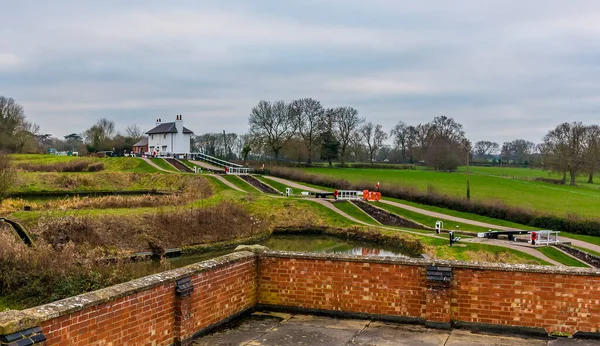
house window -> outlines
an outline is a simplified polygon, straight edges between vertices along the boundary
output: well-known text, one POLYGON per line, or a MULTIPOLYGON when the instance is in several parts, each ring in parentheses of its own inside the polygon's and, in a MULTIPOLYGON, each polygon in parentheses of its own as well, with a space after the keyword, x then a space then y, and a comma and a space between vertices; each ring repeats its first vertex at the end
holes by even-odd
POLYGON ((165 145, 163 146, 162 147, 162 151, 165 152, 167 151, 167 146, 165 145))
POLYGON ((154 139, 154 137, 155 136, 151 135, 151 139, 154 139))
POLYGON ((167 135, 165 133, 164 136, 165 140, 167 137, 167 135))

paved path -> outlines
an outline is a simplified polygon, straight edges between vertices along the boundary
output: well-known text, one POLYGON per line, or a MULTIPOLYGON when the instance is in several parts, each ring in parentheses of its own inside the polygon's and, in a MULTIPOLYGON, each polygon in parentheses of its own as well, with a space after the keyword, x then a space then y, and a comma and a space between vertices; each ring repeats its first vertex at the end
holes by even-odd
POLYGON ((543 260, 557 266, 564 266, 563 264, 548 257, 541 252, 534 248, 521 245, 517 245, 517 243, 515 243, 503 240, 482 238, 478 238, 470 238, 462 239, 461 242, 468 243, 478 243, 490 245, 494 245, 507 248, 513 249, 530 255, 543 260))
POLYGON ((162 171, 170 173, 178 173, 176 172, 170 171, 163 168, 159 166, 151 160, 148 158, 142 158, 143 160, 155 168, 161 171, 162 171))
MULTIPOLYGON (((447 220, 483 227, 490 229, 499 230, 514 230, 514 228, 476 221, 452 216, 423 209, 397 202, 385 200, 382 200, 379 202, 384 203, 415 212, 425 215, 442 219, 447 220)), ((573 245, 598 252, 600 252, 600 246, 594 244, 579 240, 563 236, 560 237, 565 238, 573 245)))
POLYGON ((600 253, 600 246, 594 244, 579 240, 563 236, 560 237, 567 239, 571 244, 572 245, 591 250, 595 251, 600 253))
POLYGON ((235 190, 246 193, 248 191, 245 191, 240 188, 234 184, 225 179, 223 176, 216 174, 205 174, 208 176, 216 178, 218 180, 229 187, 235 190))
POLYGON ((215 171, 224 171, 224 168, 213 165, 210 164, 205 162, 193 160, 189 160, 189 162, 193 164, 202 168, 203 168, 215 171))
POLYGON ((382 199, 380 202, 411 211, 419 213, 425 215, 441 219, 463 223, 495 230, 514 230, 514 228, 496 225, 452 216, 436 212, 431 211, 401 203, 382 199))
POLYGON ((492 345, 499 346, 564 346, 571 345, 576 346, 597 345, 597 340, 568 339, 564 338, 554 339, 547 337, 523 337, 512 334, 489 334, 461 329, 446 330, 427 328, 421 325, 384 322, 369 320, 333 318, 308 315, 266 312, 256 312, 251 315, 237 319, 234 323, 219 328, 213 333, 195 340, 192 345, 198 346, 229 345, 261 346, 284 345, 319 345, 344 346, 348 345, 407 346, 419 345, 460 346, 492 345))
POLYGON ((310 192, 323 193, 327 191, 325 191, 314 188, 302 185, 293 181, 285 179, 272 176, 266 176, 264 177, 288 186, 295 189, 298 189, 310 192))

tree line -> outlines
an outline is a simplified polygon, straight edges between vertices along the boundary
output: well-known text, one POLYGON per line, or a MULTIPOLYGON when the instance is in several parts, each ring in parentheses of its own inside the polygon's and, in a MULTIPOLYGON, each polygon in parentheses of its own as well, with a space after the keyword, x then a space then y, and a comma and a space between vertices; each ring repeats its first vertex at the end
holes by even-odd
MULTIPOLYGON (((315 160, 323 160, 331 165, 338 160, 342 166, 349 162, 385 162, 415 164, 423 164, 438 170, 450 171, 467 162, 486 164, 506 164, 535 166, 551 170, 562 175, 561 183, 576 184, 576 178, 582 174, 587 175, 588 182, 593 183, 595 174, 600 167, 600 126, 584 124, 580 122, 566 122, 549 131, 538 144, 522 139, 517 139, 500 144, 490 141, 479 141, 473 144, 467 138, 462 124, 444 115, 435 117, 429 122, 410 125, 400 121, 387 132, 381 124, 369 122, 353 107, 345 106, 326 108, 319 101, 311 98, 303 98, 291 102, 262 100, 249 111, 249 133, 240 135, 233 133, 206 133, 193 136, 191 142, 192 150, 231 160, 240 159, 246 160, 249 155, 257 159, 284 159, 310 164, 315 160)), ((11 98, 0 96, 0 151, 18 153, 43 152, 49 148, 55 148, 60 151, 96 152, 101 151, 131 151, 134 144, 142 138, 144 131, 136 124, 129 125, 122 133, 117 130, 114 121, 102 118, 81 133, 72 133, 60 138, 41 132, 40 127, 26 118, 24 108, 11 98)))

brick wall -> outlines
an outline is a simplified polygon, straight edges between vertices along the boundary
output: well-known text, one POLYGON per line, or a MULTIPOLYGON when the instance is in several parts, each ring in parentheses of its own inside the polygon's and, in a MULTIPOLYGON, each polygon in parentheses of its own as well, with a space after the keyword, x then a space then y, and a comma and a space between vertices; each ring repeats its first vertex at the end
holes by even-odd
POLYGON ((426 299, 425 272, 425 266, 411 266, 389 263, 389 264, 304 258, 263 257, 260 262, 259 289, 259 300, 260 304, 299 307, 311 309, 337 310, 360 313, 370 313, 425 318, 426 299))
POLYGON ((173 333, 174 305, 174 284, 170 283, 107 303, 44 322, 42 328, 48 345, 105 345, 110 343, 122 345, 138 345, 145 344, 170 345, 174 337, 173 333))
POLYGON ((452 321, 522 327, 538 327, 550 332, 562 332, 573 334, 580 332, 600 332, 600 272, 588 269, 492 264, 475 266, 464 262, 446 261, 437 262, 452 267, 452 282, 446 286, 428 282, 425 275, 427 266, 432 264, 426 261, 405 259, 396 260, 366 259, 362 260, 332 259, 325 256, 287 255, 279 253, 269 253, 261 258, 259 266, 259 304, 310 309, 319 309, 357 313, 409 317, 435 323, 448 323, 452 321))
POLYGON ((188 344, 194 334, 256 305, 273 307, 296 308, 363 315, 373 315, 393 319, 409 319, 442 327, 454 322, 542 328, 549 332, 600 332, 600 270, 595 269, 493 264, 473 264, 455 261, 436 261, 402 258, 390 259, 266 252, 258 256, 249 252, 240 252, 129 282, 31 309, 0 313, 0 341, 17 338, 36 340, 47 338, 47 345, 128 345, 151 344, 155 345, 188 344))
POLYGON ((569 275, 561 274, 481 270, 477 269, 457 269, 455 273, 452 289, 452 318, 459 321, 518 326, 539 327, 549 332, 565 332, 573 335, 576 331, 598 332, 600 327, 600 276, 569 275))
POLYGON ((17 322, 31 323, 41 316, 41 326, 47 345, 140 345, 147 344, 158 345, 189 344, 194 333, 252 307, 256 304, 257 280, 257 260, 256 255, 247 252, 232 254, 186 267, 151 276, 20 312, 16 315, 18 320, 9 321, 3 331, 1 313, 0 317, 0 335, 15 333, 10 329, 17 322), (182 280, 186 280, 194 285, 184 295, 177 292, 177 283, 182 280))

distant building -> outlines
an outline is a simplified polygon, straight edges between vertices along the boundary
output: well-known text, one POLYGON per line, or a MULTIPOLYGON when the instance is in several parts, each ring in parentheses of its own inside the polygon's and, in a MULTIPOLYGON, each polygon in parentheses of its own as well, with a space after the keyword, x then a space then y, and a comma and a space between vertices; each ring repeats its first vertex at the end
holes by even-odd
POLYGON ((182 115, 177 115, 175 122, 162 123, 160 118, 156 122, 156 127, 146 133, 148 136, 148 150, 150 154, 161 156, 174 156, 178 155, 189 154, 191 150, 191 136, 193 132, 183 126, 182 115))
POLYGON ((149 152, 148 140, 148 136, 144 136, 138 142, 133 145, 133 150, 132 150, 134 154, 139 154, 141 155, 149 152))

